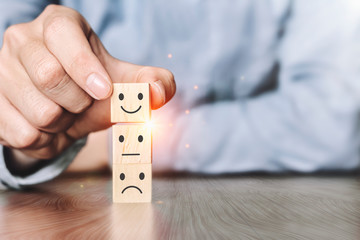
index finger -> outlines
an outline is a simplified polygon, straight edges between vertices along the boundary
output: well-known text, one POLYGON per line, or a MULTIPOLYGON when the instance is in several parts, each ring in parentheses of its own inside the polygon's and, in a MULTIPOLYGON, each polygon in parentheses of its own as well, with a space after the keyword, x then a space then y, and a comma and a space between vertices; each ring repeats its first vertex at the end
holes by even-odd
POLYGON ((84 90, 95 99, 105 99, 111 95, 112 91, 112 87, 110 77, 93 51, 89 43, 88 39, 90 35, 94 34, 89 25, 81 15, 69 10, 70 11, 65 11, 60 14, 59 13, 44 21, 43 30, 44 43, 52 54, 57 58, 70 77, 84 90))

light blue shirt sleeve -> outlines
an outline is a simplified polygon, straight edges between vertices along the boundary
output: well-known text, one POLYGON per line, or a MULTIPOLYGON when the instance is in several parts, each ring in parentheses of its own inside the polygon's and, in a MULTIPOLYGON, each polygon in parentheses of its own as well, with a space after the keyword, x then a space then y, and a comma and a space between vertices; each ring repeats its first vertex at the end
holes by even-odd
MULTIPOLYGON (((44 161, 48 161, 49 163, 36 171, 26 176, 16 176, 11 173, 6 166, 4 157, 0 155, 0 189, 5 187, 16 189, 22 189, 32 185, 48 181, 56 177, 62 173, 68 166, 73 160, 78 153, 86 143, 86 138, 78 140, 71 146, 62 153, 62 154, 55 158, 50 160, 42 160, 44 161)), ((0 144, 0 151, 3 152, 3 148, 0 144)))
MULTIPOLYGON (((264 166, 264 170, 291 170, 305 172, 310 172, 318 170, 339 170, 354 169, 359 167, 359 145, 360 133, 358 128, 360 104, 360 20, 359 4, 354 1, 346 2, 334 1, 330 4, 326 1, 294 1, 293 10, 286 27, 285 33, 279 45, 278 56, 280 69, 278 90, 257 98, 248 100, 244 104, 244 116, 248 124, 248 128, 252 130, 252 135, 265 151, 260 151, 267 154, 260 158, 268 159, 264 166)), ((254 152, 259 150, 252 148, 254 152)))

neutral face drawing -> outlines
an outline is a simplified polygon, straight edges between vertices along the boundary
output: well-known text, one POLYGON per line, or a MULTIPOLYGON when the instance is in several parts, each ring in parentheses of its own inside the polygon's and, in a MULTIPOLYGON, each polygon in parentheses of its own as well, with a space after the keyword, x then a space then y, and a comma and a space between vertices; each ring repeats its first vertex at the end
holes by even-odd
POLYGON ((132 163, 151 163, 151 129, 143 125, 114 125, 113 128, 113 163, 131 164, 132 163))
MULTIPOLYGON (((123 153, 120 155, 125 156, 140 156, 140 153, 123 153)), ((122 143, 126 140, 125 139, 124 135, 120 135, 119 138, 119 142, 122 143)), ((139 143, 142 143, 143 141, 143 137, 142 135, 138 135, 138 139, 137 139, 139 143)), ((134 150, 136 150, 135 148, 134 150)))

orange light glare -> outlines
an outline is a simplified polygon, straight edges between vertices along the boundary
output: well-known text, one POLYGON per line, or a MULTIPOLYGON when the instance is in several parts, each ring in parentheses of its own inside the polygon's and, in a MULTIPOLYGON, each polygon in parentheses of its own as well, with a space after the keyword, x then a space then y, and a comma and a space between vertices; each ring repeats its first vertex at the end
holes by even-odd
POLYGON ((148 121, 144 123, 145 128, 148 128, 153 129, 154 127, 154 123, 152 121, 148 121))

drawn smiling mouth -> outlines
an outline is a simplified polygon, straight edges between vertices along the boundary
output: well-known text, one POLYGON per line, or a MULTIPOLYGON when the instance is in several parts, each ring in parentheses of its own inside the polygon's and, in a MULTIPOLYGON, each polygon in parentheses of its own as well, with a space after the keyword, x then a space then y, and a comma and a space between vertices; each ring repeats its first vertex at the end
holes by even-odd
POLYGON ((127 111, 127 110, 122 107, 124 106, 121 106, 121 109, 125 112, 129 114, 133 114, 137 112, 141 109, 141 105, 140 105, 137 110, 133 111, 127 111))
POLYGON ((123 189, 121 193, 123 194, 127 189, 131 188, 135 188, 136 189, 142 194, 142 193, 141 189, 136 186, 127 186, 127 187, 123 189))

